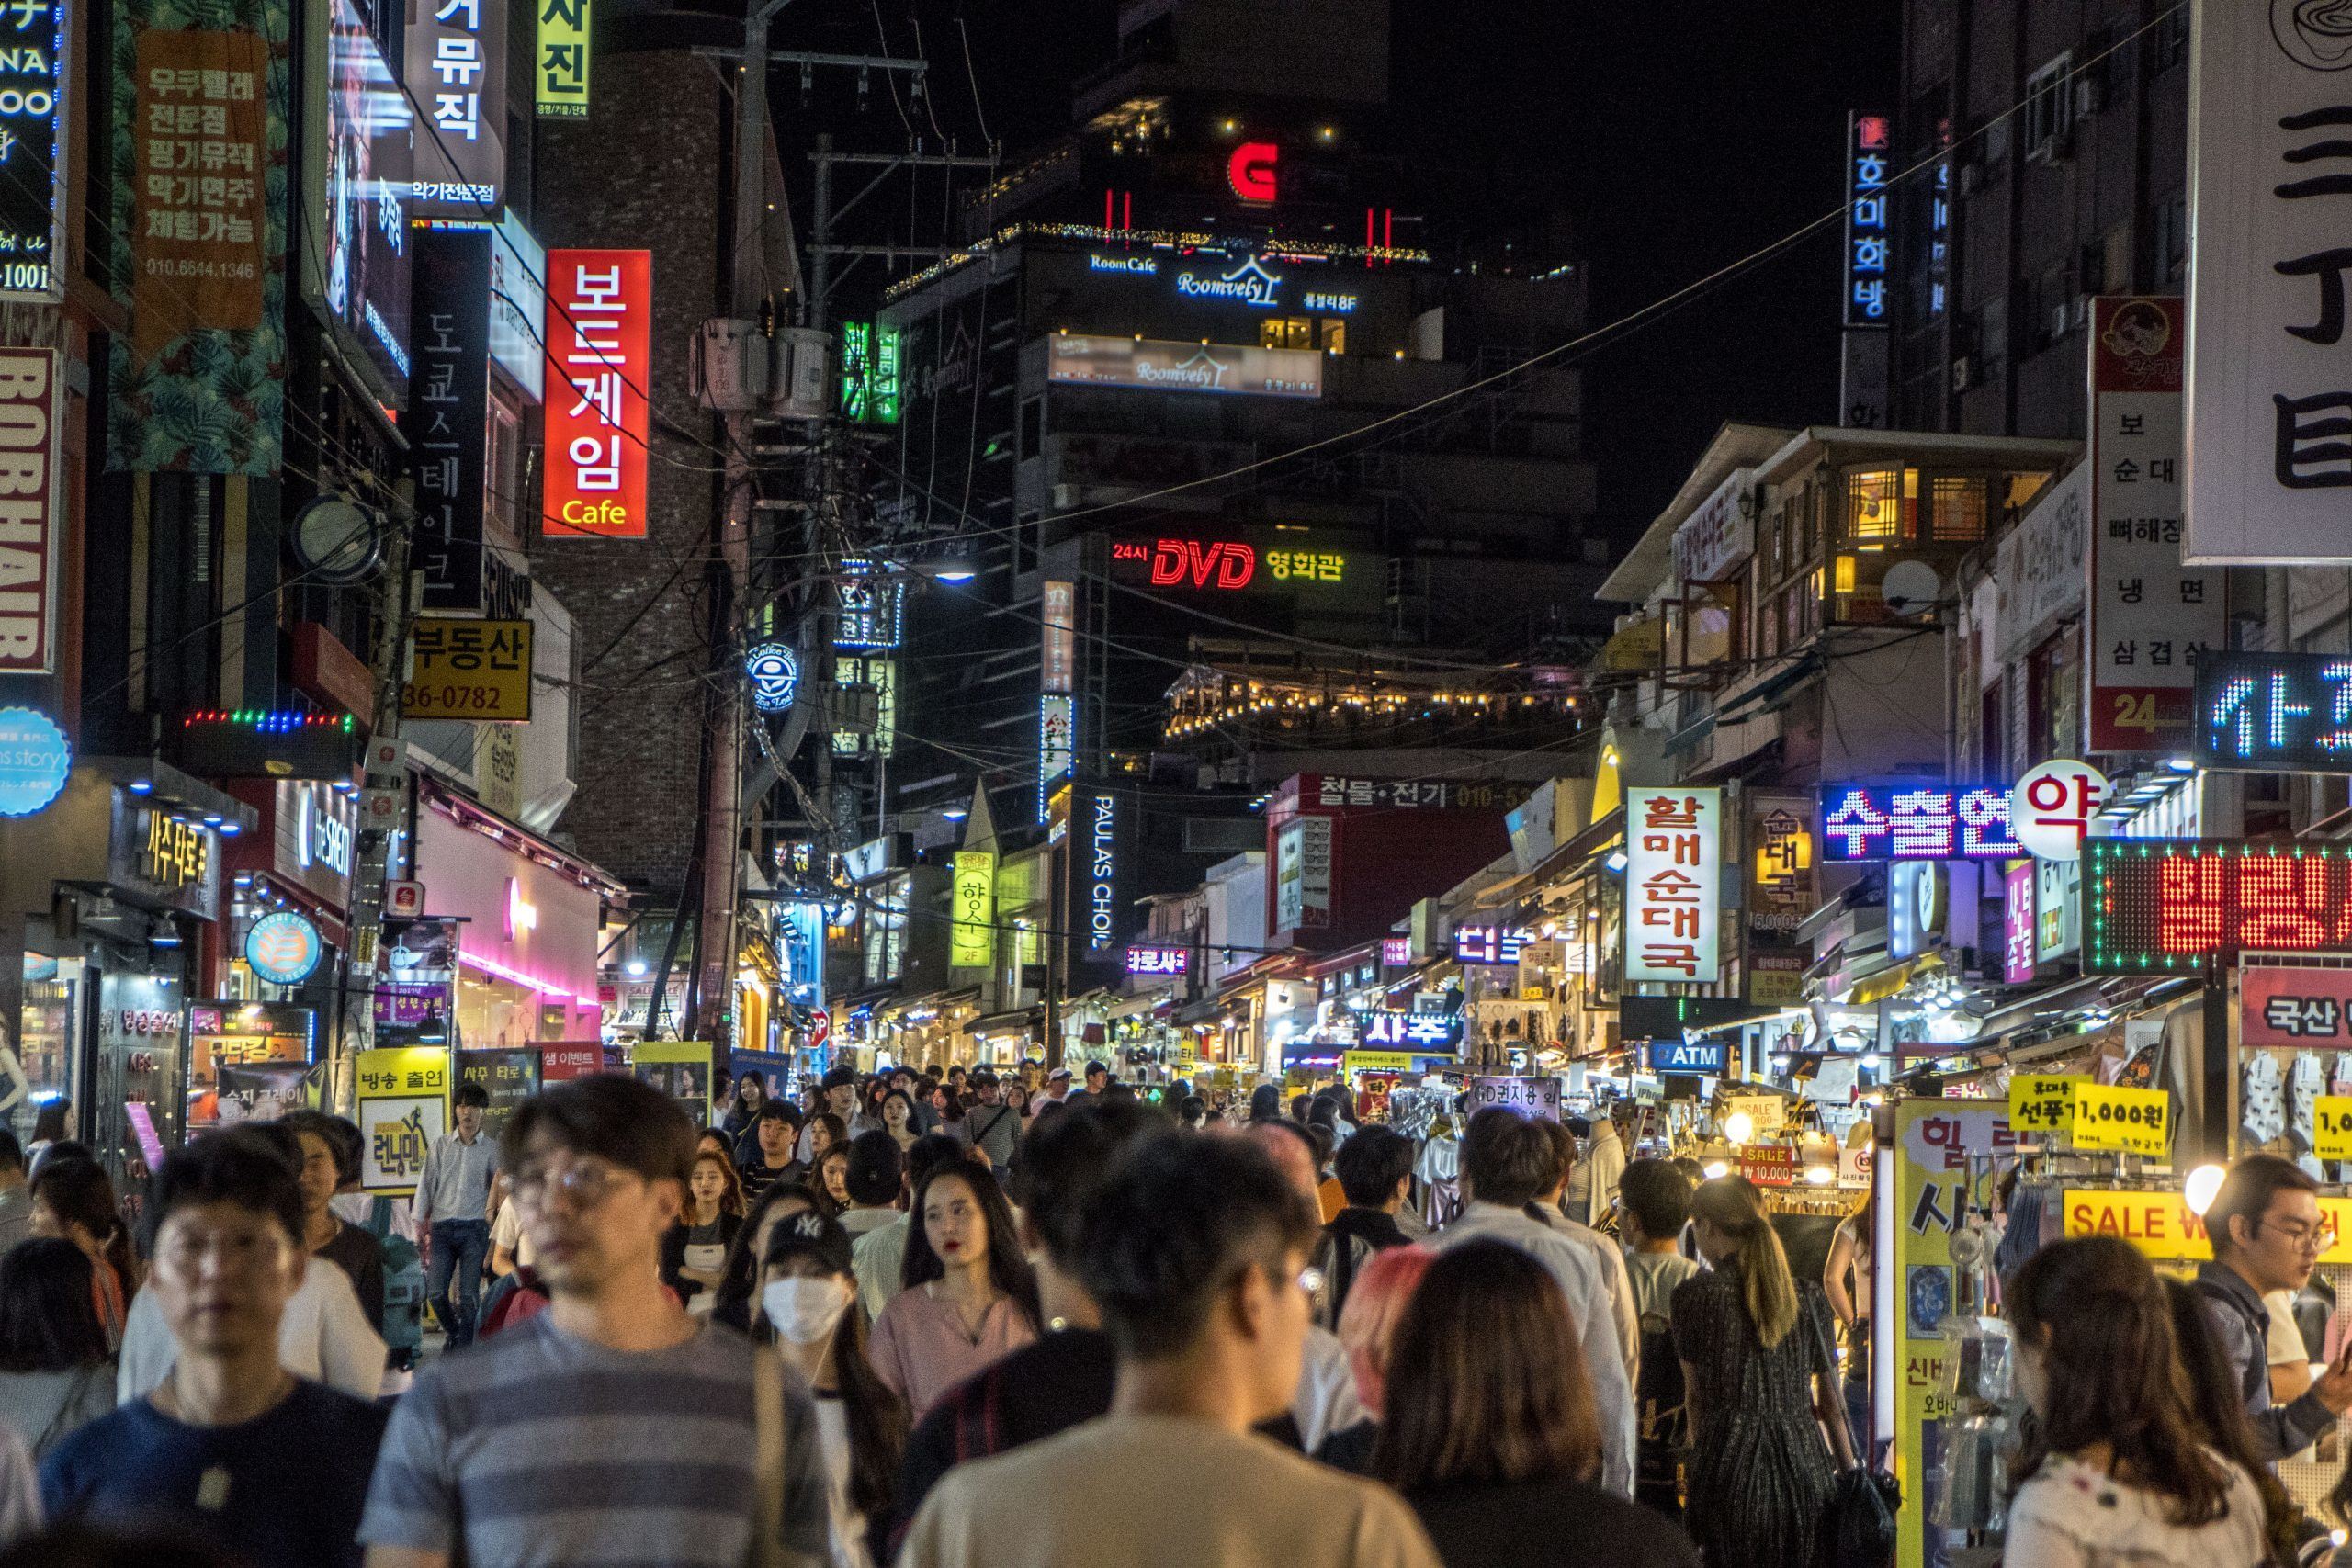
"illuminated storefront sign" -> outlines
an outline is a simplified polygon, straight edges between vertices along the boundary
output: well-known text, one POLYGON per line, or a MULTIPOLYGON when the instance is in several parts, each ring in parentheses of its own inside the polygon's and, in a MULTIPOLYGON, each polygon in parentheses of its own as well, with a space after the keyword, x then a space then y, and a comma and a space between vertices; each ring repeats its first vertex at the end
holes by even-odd
POLYGON ((1414 1048, 1430 1053, 1452 1055, 1458 1049, 1463 1024, 1459 1016, 1442 1013, 1382 1010, 1365 1014, 1361 1038, 1368 1045, 1414 1048))
POLYGON ((411 187, 412 211, 420 216, 490 220, 497 217, 503 198, 506 111, 506 6, 496 0, 409 0, 406 24, 404 80, 426 113, 415 137, 415 165, 411 187))
POLYGON ((548 253, 546 473, 542 531, 551 536, 646 537, 647 519, 651 252, 641 250, 555 250, 548 253))
POLYGON ((537 0, 537 24, 535 53, 536 110, 537 118, 585 118, 589 111, 591 63, 591 0, 537 0))
POLYGON ((1052 383, 1216 394, 1316 399, 1322 395, 1324 355, 1317 351, 1057 333, 1047 338, 1047 380, 1052 383))
POLYGON ((838 601, 834 648, 843 649, 890 649, 899 647, 901 635, 905 582, 887 568, 867 559, 843 559, 837 586, 838 601))
POLYGON ((1277 200, 1279 147, 1272 142, 1249 141, 1238 145, 1228 158, 1227 168, 1228 182, 1235 197, 1248 203, 1272 203, 1277 200))
POLYGON ((1849 116, 1848 197, 1843 323, 1849 328, 1885 327, 1890 321, 1891 301, 1888 281, 1891 243, 1891 122, 1885 116, 1858 115, 1849 116))
POLYGON ((868 688, 874 693, 876 708, 872 731, 838 729, 831 739, 835 756, 888 756, 895 755, 896 661, 888 658, 852 656, 836 660, 834 689, 868 688))
POLYGON ((1171 587, 1216 592, 1315 586, 1338 587, 1347 584, 1349 556, 1343 552, 1308 548, 1267 548, 1239 540, 1167 536, 1149 540, 1114 540, 1110 546, 1112 571, 1115 580, 1144 582, 1155 588, 1171 587))
POLYGON ((1040 697, 1039 751, 1039 819, 1044 820, 1047 796, 1055 784, 1072 773, 1074 763, 1074 709, 1072 697, 1063 693, 1046 693, 1040 697))
POLYGON ((1409 965, 1413 962, 1412 950, 1412 939, 1408 937, 1391 937, 1382 939, 1382 964, 1388 967, 1402 967, 1409 965))
POLYGON ((42 674, 55 668, 61 486, 57 460, 62 421, 58 353, 51 348, 0 348, 0 474, 6 474, 6 494, 0 494, 0 674, 42 674))
POLYGON ((2210 960, 2226 961, 2242 951, 2333 952, 2352 948, 2352 843, 2262 844, 2221 840, 2093 839, 2085 848, 2086 968, 2092 973, 2196 972, 2210 960))
POLYGON ((2013 863, 2004 874, 2004 977, 2006 984, 2023 984, 2033 979, 2036 969, 2036 897, 2035 869, 2030 863, 2013 863))
POLYGON ((2342 1047, 2352 1043, 2352 969, 2248 964, 2239 971, 2240 1044, 2245 1047, 2342 1047))
POLYGON ((745 652, 745 670, 755 710, 765 714, 787 711, 796 702, 799 677, 799 665, 797 654, 784 643, 771 641, 755 644, 745 652))
POLYGON ((423 606, 433 610, 484 610, 484 531, 488 488, 486 427, 488 422, 492 310, 492 254, 500 242, 489 230, 431 228, 414 231, 415 381, 400 423, 414 454, 418 519, 412 566, 424 574, 423 606))
POLYGON ((1713 982, 1721 978, 1722 789, 1660 788, 1633 788, 1626 793, 1626 864, 1623 979, 1630 981, 1713 982))
POLYGON ((1156 276, 1159 269, 1157 258, 1142 255, 1108 255, 1091 252, 1087 257, 1088 270, 1091 272, 1140 276, 1156 276))
POLYGON ((268 983, 282 986, 299 986, 314 973, 324 956, 325 942, 317 926, 308 918, 295 911, 278 910, 263 916, 250 925, 244 947, 244 957, 256 976, 268 983))
POLYGON ((993 962, 996 950, 995 914, 996 854, 986 851, 958 851, 954 855, 952 884, 951 964, 962 967, 989 967, 993 962))
POLYGON ((1748 841, 1752 863, 1746 919, 1752 934, 1771 937, 1794 931, 1815 907, 1814 838, 1809 820, 1811 803, 1800 795, 1758 794, 1748 796, 1748 841))
POLYGON ((545 399, 545 363, 547 252, 511 210, 503 215, 492 231, 490 250, 491 302, 490 350, 492 360, 506 370, 534 400, 545 399))
POLYGON ((28 707, 0 707, 0 817, 28 817, 46 808, 62 790, 72 771, 72 749, 66 734, 47 716, 28 707))
POLYGON ((1075 583, 1068 581, 1046 581, 1041 586, 1042 655, 1041 691, 1068 694, 1074 690, 1075 660, 1075 583))
POLYGON ((2198 761, 2216 768, 2352 773, 2352 657, 2319 654, 2235 652, 2209 654, 2198 668, 2196 688, 2198 723, 2195 753, 2198 761))
POLYGON ((1455 927, 1453 942, 1454 957, 1458 963, 1484 964, 1515 964, 1519 963, 1525 939, 1523 933, 1487 924, 1467 924, 1455 927))
POLYGON ((1072 803, 1072 863, 1080 868, 1080 897, 1075 914, 1086 960, 1098 964, 1114 963, 1114 953, 1123 957, 1124 942, 1122 933, 1131 911, 1125 891, 1128 877, 1126 828, 1119 796, 1108 790, 1076 791, 1072 803))
POLYGON ((2109 795, 2109 783, 2098 770, 2080 761, 2059 759, 2040 764, 2018 780, 2010 795, 2009 813, 2011 830, 2022 851, 2044 861, 2072 861, 2079 859, 2091 819, 2109 795))
POLYGON ((401 712, 406 719, 461 719, 478 722, 528 723, 533 709, 534 623, 528 620, 499 620, 421 616, 413 625, 408 673, 401 689, 401 712))
POLYGON ((2011 789, 2000 786, 1958 789, 1939 784, 1838 784, 1821 787, 1823 859, 1827 862, 1975 859, 2009 860, 2025 854, 2009 830, 2011 789))
POLYGON ((842 323, 841 347, 841 400, 843 415, 854 422, 877 424, 897 424, 901 414, 901 370, 899 333, 894 326, 859 321, 842 323))
POLYGON ((359 348, 381 382, 380 395, 395 408, 403 401, 410 371, 411 260, 407 205, 413 166, 414 113, 353 0, 334 0, 327 51, 328 73, 320 195, 323 197, 313 299, 359 348))
POLYGON ((1247 256, 1228 270, 1219 272, 1211 267, 1197 271, 1188 268, 1176 274, 1174 281, 1175 291, 1185 298, 1233 302, 1259 309, 1271 309, 1278 306, 1283 276, 1269 270, 1262 257, 1247 256))
POLYGON ((307 783, 281 786, 277 798, 280 809, 292 808, 295 823, 297 868, 306 871, 317 866, 339 879, 349 879, 353 869, 354 828, 349 799, 323 784, 307 783))
POLYGON ((1326 928, 1329 925, 1333 908, 1334 829, 1332 818, 1322 814, 1295 817, 1276 830, 1274 846, 1276 931, 1326 928))
POLYGON ((1156 946, 1130 946, 1126 951, 1126 969, 1128 974, 1142 976, 1182 976, 1189 970, 1189 950, 1182 947, 1156 946))
POLYGON ((62 283, 54 271, 53 257, 62 251, 63 59, 68 11, 63 0, 47 4, 22 4, 7 7, 0 32, 0 134, 7 138, 5 164, 9 178, 0 182, 0 297, 52 302, 62 297, 62 283))
POLYGON ((1678 1041, 1652 1040, 1646 1048, 1650 1069, 1653 1073, 1708 1076, 1721 1076, 1725 1072, 1727 1042, 1718 1036, 1707 1039, 1678 1041))

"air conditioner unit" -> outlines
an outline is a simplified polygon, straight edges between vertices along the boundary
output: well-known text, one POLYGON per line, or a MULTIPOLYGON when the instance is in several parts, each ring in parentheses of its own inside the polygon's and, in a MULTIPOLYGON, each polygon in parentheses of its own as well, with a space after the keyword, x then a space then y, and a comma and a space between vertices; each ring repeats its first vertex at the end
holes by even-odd
POLYGON ((1951 361, 1951 378, 1952 390, 1956 392, 1967 390, 1974 384, 1974 363, 1970 355, 1957 355, 1951 361))

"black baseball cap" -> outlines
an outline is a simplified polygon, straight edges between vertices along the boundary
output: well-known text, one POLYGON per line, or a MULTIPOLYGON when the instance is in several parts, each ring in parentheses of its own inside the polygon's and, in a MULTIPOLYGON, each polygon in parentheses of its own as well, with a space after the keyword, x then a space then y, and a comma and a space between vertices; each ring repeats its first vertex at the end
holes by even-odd
POLYGON ((808 1209, 777 1224, 770 1235, 764 1263, 773 1268, 802 1256, 814 1258, 830 1273, 849 1274, 854 1271, 852 1240, 839 1222, 816 1211, 808 1209))

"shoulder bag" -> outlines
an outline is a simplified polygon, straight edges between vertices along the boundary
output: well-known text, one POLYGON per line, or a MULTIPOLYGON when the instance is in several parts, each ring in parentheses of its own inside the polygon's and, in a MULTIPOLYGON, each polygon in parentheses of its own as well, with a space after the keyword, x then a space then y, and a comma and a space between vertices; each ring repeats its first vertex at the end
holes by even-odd
POLYGON ((1839 1568, 1884 1568, 1892 1560, 1898 1534, 1894 1512, 1900 1500, 1899 1485, 1891 1475, 1872 1472, 1869 1456, 1862 1453, 1849 1423, 1836 1359, 1826 1335, 1806 1300, 1801 1297, 1800 1314, 1807 1325, 1819 1372, 1826 1382, 1837 1427, 1845 1433, 1847 1450, 1856 1460, 1837 1477, 1825 1521, 1828 1561, 1839 1568))

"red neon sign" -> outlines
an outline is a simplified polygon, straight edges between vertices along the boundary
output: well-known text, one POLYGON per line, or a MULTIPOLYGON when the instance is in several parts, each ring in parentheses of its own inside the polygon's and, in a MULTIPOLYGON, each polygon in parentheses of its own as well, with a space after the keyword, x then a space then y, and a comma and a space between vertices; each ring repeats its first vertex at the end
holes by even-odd
POLYGON ((2195 972, 2209 959, 2226 959, 2245 951, 2332 952, 2352 947, 2352 846, 2331 843, 2291 845, 2178 840, 2092 839, 2085 846, 2086 968, 2093 973, 2195 972))
POLYGON ((1234 592, 1249 586, 1256 573, 1257 551, 1247 544, 1229 541, 1207 541, 1185 538, 1162 538, 1148 546, 1140 542, 1114 542, 1112 547, 1112 560, 1147 564, 1150 584, 1160 587, 1182 586, 1234 592))
POLYGON ((1272 203, 1277 199, 1276 165, 1280 150, 1272 142, 1252 141, 1238 145, 1228 159, 1227 171, 1230 186, 1237 197, 1247 202, 1272 203))
POLYGON ((546 386, 546 479, 541 531, 549 536, 639 538, 647 536, 650 288, 650 252, 641 250, 549 250, 547 262, 546 386))

